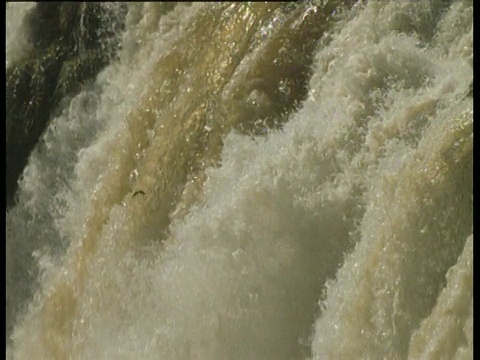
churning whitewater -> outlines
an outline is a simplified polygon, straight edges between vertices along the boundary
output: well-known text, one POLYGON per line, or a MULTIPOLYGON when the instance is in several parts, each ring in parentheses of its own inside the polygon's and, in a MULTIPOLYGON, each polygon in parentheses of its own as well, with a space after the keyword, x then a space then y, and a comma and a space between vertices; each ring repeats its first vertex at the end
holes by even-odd
MULTIPOLYGON (((104 3, 105 8, 127 7, 117 56, 77 92, 62 100, 31 154, 19 180, 15 204, 7 210, 7 358, 14 359, 448 359, 473 359, 473 12, 473 1, 311 1, 290 3, 104 3)), ((27 16, 37 5, 13 2, 7 6, 7 69, 31 56, 27 16)))

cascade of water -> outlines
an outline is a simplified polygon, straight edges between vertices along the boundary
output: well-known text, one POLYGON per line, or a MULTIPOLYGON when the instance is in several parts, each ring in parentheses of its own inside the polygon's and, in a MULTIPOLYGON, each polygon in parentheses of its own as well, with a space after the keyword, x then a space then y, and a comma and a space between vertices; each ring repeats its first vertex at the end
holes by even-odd
POLYGON ((129 3, 119 60, 106 67, 91 86, 82 90, 54 120, 30 158, 21 183, 18 204, 7 213, 7 302, 22 299, 30 304, 16 323, 7 356, 16 359, 159 359, 274 359, 309 358, 318 359, 435 358, 444 353, 450 358, 473 358, 472 209, 473 103, 468 94, 473 78, 472 2, 353 2, 314 1, 306 3, 129 3), (40 284, 32 301, 21 288, 31 288, 35 280, 40 284), (38 265, 40 274, 31 279, 27 276, 38 265))

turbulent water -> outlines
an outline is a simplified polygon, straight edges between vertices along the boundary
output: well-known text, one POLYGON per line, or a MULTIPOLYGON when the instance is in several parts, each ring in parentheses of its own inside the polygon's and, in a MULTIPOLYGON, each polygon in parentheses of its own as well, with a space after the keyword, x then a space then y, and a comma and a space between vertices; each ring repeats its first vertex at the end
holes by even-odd
MULTIPOLYGON (((473 18, 472 1, 421 1, 315 2, 301 3, 129 3, 120 56, 75 96, 52 121, 31 155, 19 186, 18 203, 7 212, 7 358, 21 359, 473 359, 473 195, 472 191, 473 123, 473 18)), ((22 33, 22 19, 33 5, 26 3, 7 6, 7 65, 28 55, 29 45, 22 33)))

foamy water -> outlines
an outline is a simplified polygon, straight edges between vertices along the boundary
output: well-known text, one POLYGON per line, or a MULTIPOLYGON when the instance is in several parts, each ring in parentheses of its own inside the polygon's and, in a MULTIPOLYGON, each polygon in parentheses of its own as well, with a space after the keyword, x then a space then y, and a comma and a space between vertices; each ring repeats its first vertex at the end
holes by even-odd
POLYGON ((17 61, 27 56, 32 46, 29 44, 23 22, 27 13, 34 7, 34 3, 28 2, 10 2, 6 4, 6 10, 7 14, 6 19, 6 67, 8 67, 12 62, 17 61))
POLYGON ((101 72, 94 83, 80 92, 51 124, 30 159, 20 186, 19 203, 7 213, 7 304, 23 305, 15 319, 7 356, 18 359, 473 359, 472 198, 473 101, 467 94, 473 78, 473 4, 459 1, 448 6, 428 3, 370 1, 343 11, 326 21, 321 4, 179 4, 173 7, 158 3, 130 3, 120 59, 101 72), (301 93, 294 68, 312 68, 306 96, 296 105, 288 92, 301 93), (307 36, 321 36, 311 66, 295 44, 307 36))

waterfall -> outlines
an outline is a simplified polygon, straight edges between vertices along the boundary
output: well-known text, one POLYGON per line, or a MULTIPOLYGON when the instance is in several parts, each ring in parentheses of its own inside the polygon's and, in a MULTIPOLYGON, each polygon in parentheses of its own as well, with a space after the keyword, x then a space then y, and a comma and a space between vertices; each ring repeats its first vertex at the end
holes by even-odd
MULTIPOLYGON (((107 34, 98 47, 111 54, 90 80, 82 82, 56 105, 18 180, 15 203, 6 211, 7 307, 7 359, 473 359, 473 16, 472 1, 313 1, 302 2, 176 3, 101 3, 109 15, 99 22, 89 21, 84 4, 79 4, 82 45, 95 25, 107 34)), ((32 56, 27 35, 29 14, 35 6, 27 3, 7 6, 7 69, 32 56)))

